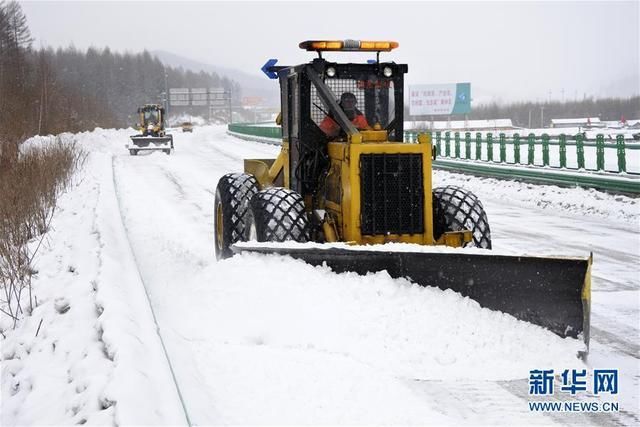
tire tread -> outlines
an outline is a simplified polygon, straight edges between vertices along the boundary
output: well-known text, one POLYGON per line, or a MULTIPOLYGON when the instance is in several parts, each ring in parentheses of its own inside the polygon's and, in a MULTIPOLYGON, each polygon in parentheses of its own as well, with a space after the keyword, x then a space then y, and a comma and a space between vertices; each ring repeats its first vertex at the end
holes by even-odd
POLYGON ((491 249, 491 237, 489 224, 482 204, 475 194, 462 188, 457 186, 450 185, 441 187, 434 188, 433 193, 434 216, 436 240, 446 231, 460 231, 466 229, 471 230, 473 235, 473 242, 474 246, 487 249, 491 249))

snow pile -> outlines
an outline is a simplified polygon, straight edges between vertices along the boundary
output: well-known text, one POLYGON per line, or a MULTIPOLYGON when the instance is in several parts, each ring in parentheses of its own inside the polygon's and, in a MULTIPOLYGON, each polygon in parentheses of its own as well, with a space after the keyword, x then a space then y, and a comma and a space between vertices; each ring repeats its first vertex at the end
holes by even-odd
POLYGON ((262 345, 284 349, 308 350, 325 354, 339 355, 393 376, 424 379, 468 379, 501 380, 527 377, 529 372, 522 367, 540 366, 559 367, 577 364, 576 355, 582 348, 581 342, 571 339, 562 339, 539 327, 517 320, 511 316, 481 308, 478 303, 452 291, 421 287, 404 280, 394 280, 385 272, 360 276, 354 273, 334 274, 328 268, 314 267, 287 257, 242 254, 210 268, 213 280, 202 280, 203 285, 194 289, 205 299, 201 302, 210 308, 209 331, 213 341, 227 345, 262 345), (204 286, 213 288, 206 293, 204 286))
POLYGON ((457 174, 439 170, 434 170, 433 186, 457 185, 478 195, 482 201, 489 199, 498 200, 506 204, 513 204, 524 207, 530 207, 548 210, 552 213, 566 213, 599 217, 627 223, 633 225, 640 223, 640 199, 626 196, 605 193, 594 189, 574 188, 567 188, 550 185, 538 185, 521 182, 478 177, 470 175, 457 174))

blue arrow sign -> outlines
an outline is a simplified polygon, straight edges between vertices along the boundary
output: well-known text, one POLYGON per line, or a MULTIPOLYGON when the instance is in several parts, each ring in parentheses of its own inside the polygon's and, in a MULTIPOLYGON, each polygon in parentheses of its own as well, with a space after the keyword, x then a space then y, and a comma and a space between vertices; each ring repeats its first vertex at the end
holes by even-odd
POLYGON ((275 65, 278 61, 277 59, 269 59, 263 66, 261 69, 264 74, 269 78, 272 79, 276 79, 278 78, 277 73, 273 72, 268 69, 275 65))

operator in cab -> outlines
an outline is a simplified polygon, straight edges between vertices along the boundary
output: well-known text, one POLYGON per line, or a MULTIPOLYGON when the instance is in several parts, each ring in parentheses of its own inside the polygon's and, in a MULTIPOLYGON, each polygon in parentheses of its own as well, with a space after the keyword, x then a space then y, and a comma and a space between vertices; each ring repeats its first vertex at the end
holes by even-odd
MULTIPOLYGON (((356 96, 350 92, 344 92, 341 97, 339 104, 347 117, 354 125, 358 129, 360 130, 371 129, 365 117, 361 111, 356 108, 357 102, 356 96)), ((337 137, 340 133, 340 127, 333 118, 328 115, 324 118, 319 127, 328 137, 333 138, 337 137)))

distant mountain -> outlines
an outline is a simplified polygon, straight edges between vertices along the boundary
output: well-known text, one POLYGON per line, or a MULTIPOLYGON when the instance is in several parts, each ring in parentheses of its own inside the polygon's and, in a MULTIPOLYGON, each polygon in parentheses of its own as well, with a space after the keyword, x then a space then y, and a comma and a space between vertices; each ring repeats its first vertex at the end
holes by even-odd
POLYGON ((159 50, 149 52, 166 65, 173 67, 181 67, 186 70, 190 70, 196 72, 202 71, 209 72, 214 72, 219 75, 226 77, 235 81, 242 87, 242 97, 259 97, 263 98, 266 105, 271 106, 278 106, 280 101, 279 96, 279 88, 277 83, 268 79, 264 76, 253 75, 239 70, 205 63, 194 60, 170 52, 159 50))

